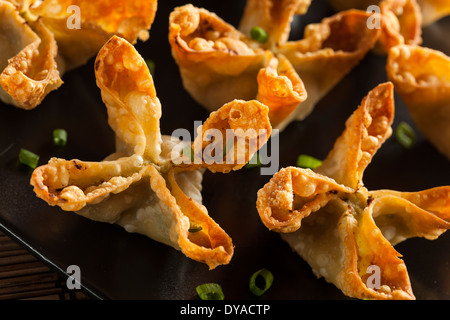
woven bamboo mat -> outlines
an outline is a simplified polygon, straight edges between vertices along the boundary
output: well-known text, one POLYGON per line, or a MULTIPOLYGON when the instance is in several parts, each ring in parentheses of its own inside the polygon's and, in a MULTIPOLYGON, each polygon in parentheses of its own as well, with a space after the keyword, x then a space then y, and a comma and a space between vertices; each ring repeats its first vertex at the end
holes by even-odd
POLYGON ((6 235, 0 231, 0 300, 27 300, 31 299, 36 300, 86 300, 91 299, 80 290, 69 290, 66 286, 66 280, 61 277, 47 266, 11 239, 6 235))

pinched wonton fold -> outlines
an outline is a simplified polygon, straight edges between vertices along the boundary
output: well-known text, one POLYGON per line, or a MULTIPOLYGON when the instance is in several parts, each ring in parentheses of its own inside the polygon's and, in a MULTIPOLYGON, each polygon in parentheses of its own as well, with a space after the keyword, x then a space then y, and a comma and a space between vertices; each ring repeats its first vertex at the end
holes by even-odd
MULTIPOLYGON (((423 26, 429 25, 446 16, 450 14, 450 3, 446 0, 417 0, 417 3, 420 9, 421 15, 422 17, 421 22, 423 26)), ((339 11, 346 10, 353 8, 364 10, 368 8, 371 5, 377 5, 382 1, 378 0, 327 0, 335 9, 339 11)))
POLYGON ((149 31, 155 15, 157 4, 156 0, 136 3, 129 1, 116 1, 113 6, 110 1, 60 0, 28 1, 10 1, 0 0, 0 29, 4 30, 5 35, 1 38, 0 71, 4 71, 0 74, 0 97, 3 102, 25 109, 32 109, 39 105, 48 93, 56 89, 63 83, 61 78, 64 73, 83 64, 97 53, 103 44, 114 34, 120 35, 132 43, 138 39, 147 40, 149 31), (75 20, 78 24, 71 25, 75 20))
POLYGON ((388 56, 387 67, 387 73, 389 80, 393 82, 396 90, 406 105, 414 121, 418 128, 431 143, 443 154, 450 160, 450 58, 441 52, 433 49, 416 46, 401 45, 391 49, 388 56))
POLYGON ((291 22, 295 14, 304 13, 308 8, 310 1, 300 0, 272 1, 256 1, 248 0, 239 30, 225 22, 212 12, 189 5, 175 8, 169 18, 169 38, 174 58, 179 67, 184 87, 199 103, 209 110, 233 99, 258 99, 269 107, 272 124, 274 128, 282 129, 293 120, 297 119, 301 120, 311 112, 315 104, 354 67, 375 44, 379 35, 379 30, 367 28, 367 20, 371 15, 363 11, 352 10, 324 19, 321 23, 309 25, 304 39, 297 41, 288 41, 291 22), (268 29, 268 40, 264 43, 257 42, 250 37, 250 30, 256 26, 268 29))
MULTIPOLYGON (((204 165, 197 167, 181 165, 183 145, 187 143, 160 133, 159 120, 161 116, 161 106, 156 94, 153 80, 145 62, 131 44, 121 37, 113 36, 99 51, 95 64, 96 79, 108 112, 108 121, 116 136, 116 152, 99 162, 91 162, 53 158, 46 164, 35 169, 30 180, 36 194, 50 205, 56 205, 67 211, 72 211, 93 220, 121 225, 129 232, 137 232, 182 251, 188 257, 207 264, 210 269, 230 262, 234 249, 231 238, 208 214, 206 208, 202 205, 201 186, 203 170, 226 172, 239 169, 236 165, 229 168, 230 164, 204 165)), ((260 137, 266 142, 270 134, 270 125, 267 107, 256 101, 245 102, 236 100, 229 103, 210 116, 203 125, 220 131, 227 126, 237 129, 268 129, 266 136, 260 137), (251 114, 245 113, 248 108, 252 110, 251 114)), ((243 152, 250 158, 257 150, 249 151, 246 144, 243 152)), ((206 141, 206 133, 201 135, 201 140, 206 141)))
POLYGON ((314 170, 291 167, 281 169, 263 188, 258 191, 257 208, 263 223, 270 229, 281 233, 282 238, 302 257, 309 263, 316 275, 335 285, 347 296, 364 299, 415 299, 405 264, 400 255, 393 246, 406 239, 413 237, 424 237, 428 239, 435 239, 450 227, 450 186, 438 187, 419 192, 401 192, 389 190, 369 191, 363 185, 362 180, 363 172, 382 143, 391 135, 394 110, 393 84, 389 82, 378 86, 369 93, 346 123, 346 128, 321 166, 314 170))
POLYGON ((324 19, 319 23, 306 26, 303 39, 296 41, 291 41, 280 45, 279 52, 289 60, 304 82, 308 98, 285 122, 295 119, 301 120, 310 114, 318 101, 322 98, 361 61, 364 57, 375 45, 380 33, 379 29, 367 29, 367 21, 371 14, 362 11, 348 10, 324 19))
POLYGON ((6 103, 12 104, 24 109, 31 109, 38 105, 50 91, 54 90, 62 84, 56 62, 57 50, 57 46, 53 36, 47 28, 39 21, 27 23, 19 14, 13 5, 4 1, 0 1, 0 29, 4 31, 0 41, 0 67, 2 71, 0 75, 0 99, 6 103))

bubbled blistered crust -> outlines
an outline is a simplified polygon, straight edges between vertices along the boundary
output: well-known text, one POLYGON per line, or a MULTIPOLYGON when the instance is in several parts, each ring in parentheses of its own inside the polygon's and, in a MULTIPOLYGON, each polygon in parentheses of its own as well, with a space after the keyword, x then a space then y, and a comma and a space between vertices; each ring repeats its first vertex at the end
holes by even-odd
POLYGON ((385 54, 393 47, 404 44, 418 45, 422 43, 422 14, 416 0, 384 0, 380 2, 381 18, 381 29, 382 31, 376 49, 380 53, 385 54))
POLYGON ((396 91, 405 103, 411 116, 418 128, 434 147, 450 160, 450 57, 439 51, 432 49, 414 45, 400 45, 393 48, 389 51, 387 63, 386 67, 388 79, 394 83, 396 91))
POLYGON ((391 125, 394 117, 394 97, 393 84, 389 82, 379 85, 368 93, 368 94, 362 101, 360 106, 349 118, 346 122, 346 127, 341 136, 337 139, 333 148, 320 167, 316 168, 316 172, 326 175, 334 179, 339 183, 343 184, 352 188, 357 189, 362 180, 363 173, 365 169, 371 161, 375 153, 392 133, 391 125))
POLYGON ((300 255, 308 262, 316 275, 336 285, 347 296, 363 299, 415 299, 406 266, 400 255, 392 246, 410 237, 424 237, 428 239, 435 239, 450 227, 450 186, 439 187, 419 192, 398 192, 389 190, 369 191, 363 185, 362 180, 363 172, 382 143, 389 137, 394 110, 393 85, 388 82, 373 89, 363 100, 361 104, 346 122, 346 128, 335 144, 334 148, 320 166, 314 170, 289 167, 281 169, 258 193, 257 208, 263 223, 271 230, 282 232, 282 238, 300 255), (374 268, 378 267, 380 283, 379 287, 373 285, 371 277, 374 268))
MULTIPOLYGON (((420 10, 420 14, 422 17, 422 25, 427 26, 446 16, 450 14, 450 3, 446 0, 417 0, 417 3, 420 10)), ((327 0, 337 11, 347 10, 351 8, 355 8, 363 10, 367 9, 370 5, 374 5, 378 4, 383 1, 377 0, 327 0)))

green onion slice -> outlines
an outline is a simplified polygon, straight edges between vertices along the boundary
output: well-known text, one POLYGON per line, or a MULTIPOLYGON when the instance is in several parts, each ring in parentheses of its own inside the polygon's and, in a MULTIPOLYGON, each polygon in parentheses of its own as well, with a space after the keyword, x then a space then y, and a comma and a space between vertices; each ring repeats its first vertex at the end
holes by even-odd
POLYGON ((197 286, 196 289, 197 293, 201 300, 224 300, 224 294, 220 285, 215 283, 208 283, 197 286))
POLYGON ((20 151, 19 156, 19 161, 20 163, 29 167, 33 169, 37 167, 39 159, 39 156, 32 152, 28 150, 22 148, 20 151))
POLYGON ((271 286, 273 282, 274 278, 272 273, 268 270, 263 268, 259 270, 252 275, 250 279, 249 288, 252 293, 257 296, 260 296, 266 292, 271 286), (256 285, 256 280, 258 277, 262 277, 265 283, 263 288, 260 288, 260 287, 256 285))
POLYGON ((191 233, 195 233, 198 232, 202 230, 202 227, 197 225, 191 225, 189 229, 187 230, 191 233))
POLYGON ((252 28, 250 32, 250 35, 252 39, 261 43, 265 43, 267 41, 268 37, 268 35, 266 31, 260 27, 256 26, 252 28))
POLYGON ((182 155, 184 155, 190 158, 191 163, 195 162, 194 161, 194 152, 191 146, 189 145, 188 145, 184 147, 182 151, 182 155))
POLYGON ((322 161, 311 156, 302 154, 303 155, 298 156, 297 161, 296 163, 297 167, 305 168, 314 169, 321 165, 322 163, 322 161))
POLYGON ((234 139, 229 139, 228 141, 227 139, 224 149, 223 148, 221 156, 222 158, 226 156, 230 149, 233 147, 234 143, 234 139))
POLYGON ((413 129, 409 124, 405 122, 401 122, 397 127, 395 133, 396 138, 399 143, 404 147, 408 149, 409 149, 414 145, 416 138, 416 137, 415 133, 413 129))
POLYGON ((248 169, 256 167, 260 167, 261 166, 261 162, 258 151, 257 153, 255 153, 251 159, 244 167, 244 168, 248 169))
POLYGON ((55 129, 53 132, 53 142, 55 146, 65 146, 67 143, 67 134, 66 130, 62 129, 55 129))

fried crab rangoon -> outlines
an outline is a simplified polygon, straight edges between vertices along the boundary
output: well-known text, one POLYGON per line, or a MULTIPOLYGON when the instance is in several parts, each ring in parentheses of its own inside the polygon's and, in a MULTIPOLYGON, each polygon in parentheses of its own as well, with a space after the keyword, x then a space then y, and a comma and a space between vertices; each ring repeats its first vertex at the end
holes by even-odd
POLYGON ((282 130, 293 120, 303 120, 313 109, 315 104, 363 59, 366 53, 373 48, 379 36, 380 30, 367 28, 367 21, 371 14, 364 11, 352 10, 343 12, 306 27, 304 38, 297 41, 288 41, 290 25, 294 15, 306 12, 311 0, 248 0, 240 25, 238 30, 213 13, 201 8, 197 8, 190 4, 175 8, 169 18, 169 40, 174 58, 179 68, 184 87, 194 99, 210 111, 235 98, 246 100, 257 99, 269 107, 272 127, 282 130), (258 25, 268 31, 268 39, 264 44, 251 39, 250 30, 258 25))
POLYGON ((157 1, 153 0, 136 2, 127 0, 114 1, 102 0, 93 1, 81 0, 46 0, 42 1, 28 0, 22 0, 12 1, 0 0, 0 30, 4 31, 0 39, 0 99, 4 102, 27 110, 32 109, 39 105, 48 93, 58 88, 63 82, 61 78, 65 72, 80 66, 85 63, 98 52, 102 45, 108 41, 112 35, 119 35, 134 44, 139 39, 144 41, 149 38, 149 30, 153 22, 157 8, 157 1), (71 6, 79 7, 79 26, 69 28, 69 21, 74 12, 70 10, 71 6))
POLYGON ((232 240, 210 216, 202 203, 201 189, 202 177, 205 169, 224 173, 239 169, 245 165, 257 150, 247 150, 249 145, 254 145, 254 139, 258 139, 261 147, 269 139, 271 132, 267 106, 257 101, 233 100, 212 114, 198 129, 200 133, 191 145, 202 142, 202 148, 206 148, 213 142, 206 139, 208 127, 219 130, 234 129, 252 129, 263 134, 247 137, 242 164, 228 163, 210 165, 203 162, 176 165, 185 155, 181 155, 180 140, 160 133, 159 121, 161 116, 161 106, 156 94, 153 80, 145 62, 132 45, 123 38, 114 36, 100 49, 95 62, 95 74, 108 114, 108 121, 116 136, 116 151, 101 162, 91 162, 53 158, 47 164, 34 169, 31 180, 36 195, 52 206, 56 205, 67 211, 72 211, 93 220, 121 225, 129 232, 137 232, 182 251, 188 257, 207 264, 210 269, 229 263, 234 251, 232 240))
POLYGON ((394 83, 395 89, 405 103, 414 121, 418 128, 431 143, 443 154, 450 160, 450 57, 437 50, 418 46, 406 45, 401 45, 391 49, 388 55, 388 59, 386 68, 389 80, 394 83))
POLYGON ((347 296, 364 299, 415 299, 405 264, 393 246, 406 239, 413 237, 424 237, 428 239, 435 239, 450 227, 450 186, 438 187, 419 192, 399 192, 390 190, 368 191, 362 183, 363 172, 370 162, 375 153, 386 139, 390 137, 394 111, 393 84, 388 82, 375 87, 364 99, 361 104, 346 122, 346 128, 321 166, 314 170, 291 167, 284 168, 277 172, 265 186, 258 191, 257 208, 262 221, 270 230, 277 231, 290 247, 308 262, 316 275, 335 285, 347 296), (371 277, 373 268, 379 268, 380 281, 379 286, 375 286, 371 277))

